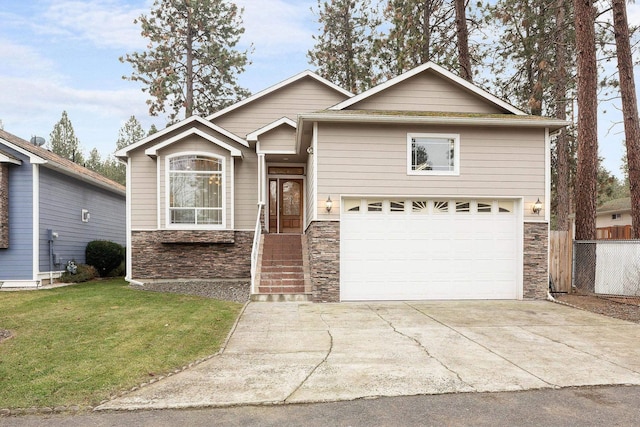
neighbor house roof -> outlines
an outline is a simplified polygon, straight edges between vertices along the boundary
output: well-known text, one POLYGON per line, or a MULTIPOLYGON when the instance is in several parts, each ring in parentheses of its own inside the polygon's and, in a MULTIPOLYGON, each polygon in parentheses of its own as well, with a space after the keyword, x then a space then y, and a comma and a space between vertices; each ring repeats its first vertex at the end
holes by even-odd
POLYGON ((336 110, 342 110, 389 88, 396 85, 425 71, 430 70, 435 73, 470 92, 479 96, 488 102, 497 106, 515 115, 526 115, 526 113, 520 110, 486 91, 475 85, 450 72, 432 62, 427 62, 423 64, 372 88, 333 106, 329 109, 336 110))
POLYGON ((631 201, 630 197, 626 197, 608 201, 604 203, 597 208, 597 214, 603 214, 617 212, 631 212, 631 201))
POLYGON ((0 129, 0 145, 4 145, 9 148, 29 157, 32 163, 36 163, 52 169, 85 182, 122 195, 126 195, 126 190, 124 186, 82 166, 39 146, 37 146, 27 141, 0 129))

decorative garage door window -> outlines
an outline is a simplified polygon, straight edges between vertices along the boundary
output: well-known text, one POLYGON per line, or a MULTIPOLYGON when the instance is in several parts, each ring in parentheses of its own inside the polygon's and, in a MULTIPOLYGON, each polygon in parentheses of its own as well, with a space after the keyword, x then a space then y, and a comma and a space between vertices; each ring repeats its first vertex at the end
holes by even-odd
POLYGON ((459 175, 459 135, 453 134, 409 134, 407 148, 408 158, 407 165, 409 175, 459 175))
POLYGON ((184 155, 169 159, 169 215, 171 224, 214 225, 222 225, 223 199, 223 159, 198 155, 184 155))
POLYGON ((426 214, 467 214, 471 213, 488 214, 492 213, 505 214, 514 212, 514 202, 511 200, 492 200, 488 199, 472 200, 454 200, 431 199, 409 199, 405 200, 397 199, 379 200, 381 199, 361 199, 347 198, 342 202, 343 212, 351 215, 363 212, 377 213, 390 213, 394 214, 403 213, 407 213, 415 215, 426 214))

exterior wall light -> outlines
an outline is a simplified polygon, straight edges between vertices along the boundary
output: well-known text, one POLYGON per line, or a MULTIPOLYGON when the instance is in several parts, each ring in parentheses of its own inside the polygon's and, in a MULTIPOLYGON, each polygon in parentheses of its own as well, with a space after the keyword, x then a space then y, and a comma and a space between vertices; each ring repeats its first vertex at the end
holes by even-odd
POLYGON ((326 210, 329 214, 330 213, 332 209, 333 203, 330 197, 329 195, 328 198, 325 204, 326 210))
POLYGON ((539 198, 538 198, 536 202, 532 205, 532 212, 538 215, 539 215, 541 210, 542 210, 542 203, 539 198))

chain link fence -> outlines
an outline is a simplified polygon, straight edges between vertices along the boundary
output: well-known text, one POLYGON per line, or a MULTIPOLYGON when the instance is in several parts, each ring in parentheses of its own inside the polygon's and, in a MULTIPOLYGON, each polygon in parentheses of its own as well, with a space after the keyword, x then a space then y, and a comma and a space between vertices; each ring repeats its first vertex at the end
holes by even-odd
POLYGON ((599 240, 597 241, 574 241, 573 256, 573 287, 577 293, 588 295, 615 297, 627 300, 631 303, 640 303, 640 240, 599 240))

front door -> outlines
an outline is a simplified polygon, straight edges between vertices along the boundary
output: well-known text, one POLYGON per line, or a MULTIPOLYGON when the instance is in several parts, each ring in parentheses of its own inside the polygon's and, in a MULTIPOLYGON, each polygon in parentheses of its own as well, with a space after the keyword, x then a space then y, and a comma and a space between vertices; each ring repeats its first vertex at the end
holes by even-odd
POLYGON ((302 201, 303 179, 273 178, 269 180, 269 231, 272 233, 302 233, 302 217, 303 205, 302 201))

